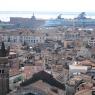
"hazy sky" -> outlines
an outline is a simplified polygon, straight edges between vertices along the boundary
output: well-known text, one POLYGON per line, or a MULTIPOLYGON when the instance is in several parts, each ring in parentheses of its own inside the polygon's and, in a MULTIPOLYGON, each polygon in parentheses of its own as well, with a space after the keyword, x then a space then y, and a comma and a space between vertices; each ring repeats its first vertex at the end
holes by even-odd
POLYGON ((95 0, 0 0, 0 11, 67 11, 71 12, 70 11, 72 12, 75 11, 73 12, 77 11, 75 12, 80 11, 93 11, 94 13, 95 9, 95 0))
POLYGON ((0 16, 4 16, 1 14, 5 14, 9 13, 6 11, 13 11, 11 12, 16 11, 26 11, 41 12, 83 12, 81 11, 90 12, 95 12, 95 0, 0 0, 0 11, 5 11, 4 13, 0 12, 0 16))

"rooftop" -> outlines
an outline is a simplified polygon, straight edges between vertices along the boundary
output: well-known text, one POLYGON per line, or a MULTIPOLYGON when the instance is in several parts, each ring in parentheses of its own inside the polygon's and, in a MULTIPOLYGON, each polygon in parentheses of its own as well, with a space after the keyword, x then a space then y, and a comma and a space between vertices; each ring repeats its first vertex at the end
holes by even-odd
POLYGON ((33 75, 34 76, 20 85, 22 86, 26 86, 30 84, 34 83, 40 80, 41 80, 50 85, 54 87, 56 87, 60 89, 65 90, 65 86, 66 85, 62 84, 55 79, 54 79, 52 75, 44 71, 41 71, 37 73, 33 75))

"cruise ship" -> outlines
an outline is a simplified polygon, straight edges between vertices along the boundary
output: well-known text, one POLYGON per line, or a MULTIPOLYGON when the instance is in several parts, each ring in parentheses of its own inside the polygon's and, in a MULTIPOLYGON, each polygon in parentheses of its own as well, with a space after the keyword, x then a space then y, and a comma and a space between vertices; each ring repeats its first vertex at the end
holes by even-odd
POLYGON ((60 26, 64 26, 71 27, 69 26, 73 27, 71 26, 78 27, 94 27, 95 25, 95 19, 89 18, 87 18, 85 12, 83 12, 79 14, 77 18, 71 19, 67 19, 61 18, 61 14, 55 19, 51 19, 47 20, 44 26, 47 27, 53 27, 60 26))

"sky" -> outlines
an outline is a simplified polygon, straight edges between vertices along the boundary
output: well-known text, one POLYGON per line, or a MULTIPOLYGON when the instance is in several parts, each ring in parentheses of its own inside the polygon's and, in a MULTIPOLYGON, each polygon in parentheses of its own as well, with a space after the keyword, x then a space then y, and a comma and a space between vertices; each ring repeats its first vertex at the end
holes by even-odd
POLYGON ((41 13, 43 14, 47 13, 45 14, 50 13, 55 13, 59 12, 57 13, 66 12, 85 12, 83 11, 88 12, 95 12, 95 0, 0 0, 0 18, 2 19, 6 19, 10 17, 11 16, 20 16, 29 17, 31 13, 32 15, 33 11, 35 13, 41 13))

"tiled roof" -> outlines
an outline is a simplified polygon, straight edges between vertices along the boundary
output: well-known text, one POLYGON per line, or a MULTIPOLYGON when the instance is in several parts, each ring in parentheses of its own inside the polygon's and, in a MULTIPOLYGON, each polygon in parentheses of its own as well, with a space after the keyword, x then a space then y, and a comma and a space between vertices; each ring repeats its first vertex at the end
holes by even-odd
POLYGON ((60 89, 65 90, 65 86, 66 85, 62 84, 55 79, 54 80, 53 76, 44 71, 41 71, 37 73, 33 75, 34 76, 20 85, 22 86, 26 86, 30 84, 35 83, 37 81, 41 80, 46 83, 47 83, 52 86, 56 87, 60 89))

